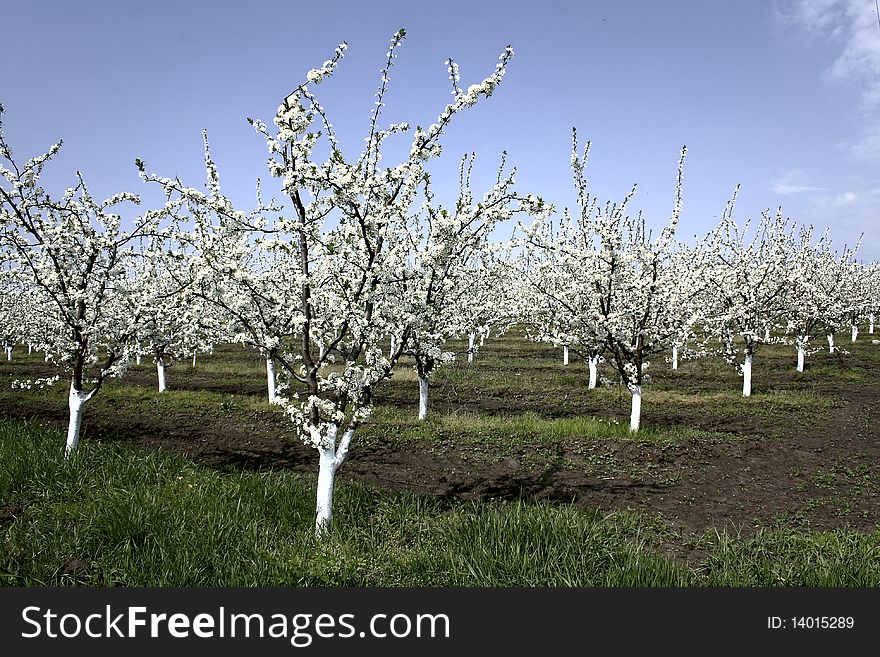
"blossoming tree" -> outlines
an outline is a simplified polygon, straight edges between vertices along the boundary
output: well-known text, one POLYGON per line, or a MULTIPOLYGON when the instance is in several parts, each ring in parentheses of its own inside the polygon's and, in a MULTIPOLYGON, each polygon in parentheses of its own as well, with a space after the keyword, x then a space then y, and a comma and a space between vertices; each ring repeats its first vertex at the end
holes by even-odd
MULTIPOLYGON (((392 38, 364 148, 355 160, 347 160, 324 110, 314 94, 314 88, 332 76, 347 47, 344 42, 322 67, 309 71, 305 79, 281 102, 274 119, 274 131, 257 118, 249 121, 264 138, 270 152, 269 172, 279 179, 290 209, 271 217, 271 224, 254 226, 255 235, 273 239, 290 253, 288 276, 293 283, 290 297, 283 302, 296 333, 278 346, 280 373, 290 381, 291 394, 281 400, 299 435, 319 452, 319 465, 316 504, 316 533, 321 534, 331 527, 335 474, 348 456, 350 445, 359 427, 370 417, 374 387, 389 377, 414 329, 409 325, 400 326, 399 288, 414 259, 413 239, 408 231, 412 210, 427 177, 427 162, 441 154, 440 139, 455 115, 493 93, 504 75, 513 50, 507 47, 493 73, 480 82, 462 90, 456 65, 449 63, 455 95, 430 127, 413 129, 407 158, 394 166, 380 166, 382 148, 388 139, 411 131, 408 124, 398 123, 382 128, 380 121, 390 71, 405 35, 402 29, 392 38), (319 161, 317 144, 326 146, 327 158, 319 161), (386 348, 390 335, 396 336, 394 349, 386 348)), ((189 202, 209 207, 211 212, 241 223, 246 216, 224 205, 218 194, 200 195, 171 179, 148 176, 176 195, 185 194, 189 202)), ((456 248, 460 234, 450 229, 433 249, 456 248)), ((254 288, 249 294, 262 295, 263 288, 254 288)))
POLYGON ((752 391, 752 362, 759 345, 776 342, 781 339, 773 334, 780 320, 783 299, 787 284, 784 272, 788 255, 789 221, 782 216, 781 209, 774 214, 765 211, 754 235, 748 239, 749 222, 741 229, 733 219, 732 212, 739 187, 727 204, 721 222, 707 237, 702 245, 709 267, 709 279, 712 283, 712 296, 717 302, 717 308, 706 321, 706 326, 721 342, 721 352, 726 361, 736 366, 743 378, 742 395, 748 397, 752 391), (742 344, 743 362, 737 361, 742 344))
POLYGON ((841 255, 832 250, 827 231, 813 244, 813 227, 803 227, 796 239, 792 236, 787 242, 789 251, 782 275, 786 280, 784 293, 782 297, 782 316, 787 332, 792 335, 797 351, 797 372, 803 372, 810 341, 819 335, 828 335, 833 344, 833 334, 839 327, 846 314, 844 289, 847 271, 855 253, 845 249, 841 255))
POLYGON ((76 185, 54 198, 39 185, 44 165, 60 150, 61 142, 54 144, 45 154, 32 158, 22 165, 15 161, 0 124, 0 156, 6 163, 0 166, 0 248, 22 273, 24 286, 34 290, 45 321, 53 326, 34 339, 43 341, 42 346, 52 361, 63 368, 70 381, 68 401, 70 415, 64 453, 67 458, 77 449, 84 406, 101 388, 108 377, 122 375, 128 363, 128 345, 136 330, 139 319, 129 311, 131 280, 128 271, 137 255, 137 240, 149 235, 159 235, 160 212, 150 211, 131 220, 131 230, 122 230, 122 217, 113 210, 122 203, 139 203, 139 197, 129 193, 121 193, 102 201, 94 200, 79 173, 76 185))
POLYGON ((642 390, 650 355, 668 350, 688 319, 681 308, 678 290, 684 289, 692 296, 699 295, 699 288, 680 278, 680 271, 669 264, 677 246, 674 236, 682 208, 682 180, 685 149, 681 150, 673 211, 668 222, 656 238, 652 237, 641 214, 632 217, 625 212, 635 192, 635 186, 622 202, 601 204, 588 192, 584 172, 590 144, 586 143, 582 155, 578 152, 577 135, 573 132, 571 164, 578 198, 578 215, 564 214, 560 232, 542 232, 538 222, 526 234, 526 242, 549 257, 549 266, 542 266, 541 276, 561 279, 548 288, 537 282, 535 287, 574 319, 567 324, 582 328, 577 337, 580 343, 605 349, 632 397, 630 431, 635 432, 640 428, 642 390))

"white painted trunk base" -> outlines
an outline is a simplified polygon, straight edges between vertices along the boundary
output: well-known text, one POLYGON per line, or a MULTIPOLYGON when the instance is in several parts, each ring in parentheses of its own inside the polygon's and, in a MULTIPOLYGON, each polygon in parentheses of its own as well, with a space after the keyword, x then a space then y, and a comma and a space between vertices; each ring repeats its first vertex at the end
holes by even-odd
POLYGON ((599 356, 589 357, 588 363, 589 371, 589 380, 588 389, 595 389, 597 385, 597 371, 599 356))
POLYGON ((267 379, 268 399, 270 404, 277 404, 276 372, 273 358, 266 358, 266 365, 267 379))
POLYGON ((569 363, 569 347, 567 346, 563 346, 563 364, 567 366, 569 363))
POLYGON ((91 395, 75 390, 71 383, 68 402, 69 408, 69 422, 64 453, 65 459, 70 458, 77 448, 79 439, 82 416, 86 402, 90 399, 91 395))
POLYGON ((326 438, 318 448, 319 452, 319 470, 316 494, 316 510, 315 533, 319 538, 331 530, 333 510, 333 497, 336 472, 345 460, 350 442, 356 430, 350 429, 346 431, 338 447, 335 443, 338 427, 331 424, 326 438))
POLYGON ((12 359, 12 353, 13 347, 10 345, 6 345, 5 348, 6 353, 7 357, 7 361, 11 361, 12 359))
POLYGON ((319 471, 316 495, 316 517, 315 532, 319 536, 328 532, 332 524, 334 482, 337 466, 335 448, 319 448, 319 471))
POLYGON ((197 357, 197 351, 195 351, 193 352, 192 363, 192 367, 194 368, 196 367, 197 357))
POLYGON ((798 344, 797 349, 797 372, 804 372, 805 360, 805 349, 802 344, 798 344))
POLYGON ((857 325, 853 325, 851 328, 851 341, 856 343, 857 339, 859 330, 857 325))
POLYGON ((751 396, 752 382, 752 354, 745 354, 744 361, 742 366, 743 382, 742 395, 746 397, 751 396))
POLYGON ((827 339, 829 347, 829 353, 834 353, 835 351, 834 335, 832 334, 827 334, 827 339))
POLYGON ((869 334, 874 334, 875 316, 873 315, 869 315, 869 331, 868 329, 869 334))
POLYGON ((474 356, 475 334, 470 332, 469 336, 468 359, 469 362, 472 362, 474 360, 474 356))
POLYGON ((632 395, 632 402, 629 432, 634 433, 638 431, 640 426, 641 402, 642 400, 642 386, 634 386, 634 388, 630 390, 632 395))
POLYGON ((418 420, 424 420, 427 418, 428 406, 428 402, 429 382, 428 378, 419 377, 419 411, 418 420))
POLYGON ((674 345, 672 348, 672 370, 678 370, 678 348, 674 345))
POLYGON ((158 385, 158 392, 165 392, 166 388, 165 366, 163 358, 157 358, 156 365, 157 365, 158 385))

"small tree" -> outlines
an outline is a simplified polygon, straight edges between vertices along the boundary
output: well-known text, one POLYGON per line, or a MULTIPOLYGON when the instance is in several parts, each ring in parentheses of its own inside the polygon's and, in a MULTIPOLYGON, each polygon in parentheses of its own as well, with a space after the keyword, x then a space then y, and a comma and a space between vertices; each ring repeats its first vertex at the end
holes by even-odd
POLYGON ((812 227, 801 228, 799 239, 788 239, 789 253, 786 258, 786 266, 782 273, 786 280, 784 294, 782 298, 782 315, 788 333, 792 335, 797 351, 797 372, 803 372, 810 342, 813 338, 823 334, 831 336, 839 327, 841 317, 845 314, 844 295, 845 272, 855 253, 847 250, 839 255, 832 250, 827 231, 813 244, 812 239, 812 227))
MULTIPOLYGON (((355 161, 346 160, 324 111, 311 89, 331 76, 347 48, 344 42, 321 68, 309 71, 304 82, 286 97, 276 112, 274 132, 258 119, 250 122, 263 136, 270 151, 269 170, 280 181, 291 208, 291 216, 276 215, 271 225, 255 226, 255 237, 270 236, 291 255, 289 277, 296 292, 283 302, 296 333, 279 348, 279 362, 293 393, 282 401, 301 438, 319 452, 319 466, 316 505, 316 532, 321 535, 331 527, 334 483, 337 470, 344 463, 357 430, 370 417, 374 388, 390 375, 414 329, 407 324, 400 335, 399 282, 415 259, 412 237, 407 231, 411 209, 427 177, 426 162, 440 155, 439 139, 454 116, 483 97, 491 95, 502 79, 513 50, 506 49, 492 75, 463 91, 458 85, 458 68, 449 61, 455 96, 432 126, 413 131, 408 157, 396 166, 380 167, 382 145, 392 136, 409 131, 409 125, 399 123, 382 130, 379 121, 392 65, 405 34, 401 29, 391 40, 364 149, 355 161), (323 163, 316 160, 315 148, 323 137, 329 156, 323 163), (398 336, 394 350, 383 350, 389 335, 398 336)), ((164 185, 169 193, 185 197, 187 202, 239 223, 245 220, 215 190, 210 196, 196 193, 170 179, 146 176, 164 185)), ((264 290, 255 287, 248 293, 260 296, 264 290)), ((450 241, 458 239, 456 231, 449 231, 450 241)))
POLYGON ((121 193, 102 201, 95 201, 78 172, 76 185, 58 198, 50 196, 39 184, 44 165, 60 150, 61 143, 56 143, 44 154, 18 165, 3 135, 0 121, 0 156, 7 164, 0 167, 0 244, 6 258, 12 260, 24 277, 23 286, 35 290, 38 306, 52 327, 38 336, 24 336, 27 340, 40 341, 53 362, 63 368, 69 380, 69 423, 64 454, 68 458, 77 447, 84 406, 101 388, 107 378, 123 374, 128 364, 128 344, 135 334, 139 318, 130 312, 129 302, 132 282, 128 273, 137 257, 136 242, 146 236, 158 236, 160 212, 149 212, 131 220, 133 230, 121 230, 122 217, 111 210, 123 202, 139 203, 139 197, 129 193, 121 193))
POLYGON ((732 214, 738 188, 727 205, 721 223, 707 236, 702 248, 707 255, 712 294, 718 305, 707 322, 707 328, 722 342, 721 353, 728 362, 736 366, 743 377, 742 395, 750 397, 752 389, 752 362, 759 345, 781 340, 774 333, 781 314, 786 282, 784 272, 787 262, 788 221, 782 217, 781 209, 772 215, 765 210, 759 227, 750 241, 746 238, 749 228, 749 222, 741 230, 734 221, 732 214), (742 345, 743 362, 738 361, 740 341, 742 345))
POLYGON ((584 327, 582 343, 598 344, 597 336, 604 336, 604 345, 632 397, 630 431, 637 432, 640 426, 642 391, 650 356, 668 349, 686 321, 674 290, 681 288, 696 297, 699 293, 699 288, 680 278, 678 271, 669 265, 677 246, 674 237, 682 206, 682 180, 685 149, 681 150, 673 211, 669 221, 655 240, 651 235, 641 215, 633 217, 626 214, 626 209, 635 192, 635 186, 621 203, 601 205, 588 193, 584 171, 590 144, 585 145, 583 155, 579 155, 576 133, 573 131, 572 166, 578 197, 579 214, 575 219, 565 213, 559 242, 541 237, 538 225, 527 233, 527 242, 549 255, 556 275, 562 279, 571 276, 571 293, 560 291, 562 287, 558 282, 545 289, 537 276, 537 288, 573 317, 569 325, 579 324, 584 327))

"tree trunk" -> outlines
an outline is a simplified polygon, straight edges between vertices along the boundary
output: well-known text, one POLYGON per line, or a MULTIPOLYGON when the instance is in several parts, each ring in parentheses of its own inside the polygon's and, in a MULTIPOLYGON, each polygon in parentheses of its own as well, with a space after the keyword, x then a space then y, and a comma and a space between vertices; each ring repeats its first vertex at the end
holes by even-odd
POLYGON ((834 335, 830 333, 827 336, 828 343, 829 347, 829 353, 833 354, 835 352, 834 335))
POLYGON ((857 341, 858 332, 859 330, 857 325, 853 324, 851 328, 851 339, 852 343, 857 341))
POLYGON ((869 334, 873 334, 874 332, 875 317, 872 313, 868 318, 869 320, 869 334))
POLYGON ((742 394, 745 398, 751 396, 752 380, 751 382, 752 374, 752 354, 746 352, 742 366, 743 382, 742 394))
POLYGON ((805 360, 805 342, 798 338, 797 341, 797 372, 804 372, 805 360))
POLYGON ((567 366, 569 363, 569 348, 566 344, 563 347, 563 365, 567 366))
POLYGON ((468 362, 472 362, 474 359, 475 334, 473 332, 469 334, 468 360, 468 362))
POLYGON ((64 458, 67 459, 71 457, 77 448, 79 439, 82 416, 86 402, 90 399, 91 395, 75 389, 73 382, 71 382, 68 404, 69 406, 69 420, 68 429, 64 453, 64 458))
POLYGON ((588 359, 589 375, 589 380, 588 389, 595 389, 597 385, 597 369, 599 357, 597 356, 592 356, 588 359))
POLYGON ((428 403, 429 381, 427 377, 423 377, 419 376, 419 411, 418 420, 425 420, 427 417, 428 407, 428 403))
POLYGON ((194 350, 193 352, 192 363, 192 367, 194 368, 196 367, 197 355, 197 350, 194 350))
POLYGON ((13 349, 12 345, 5 345, 5 349, 7 357, 7 361, 11 361, 12 359, 12 349, 13 349))
POLYGON ((163 356, 157 356, 156 360, 158 380, 158 391, 163 393, 166 389, 165 365, 163 356))
POLYGON ((630 423, 629 431, 632 433, 638 432, 640 425, 641 404, 642 396, 642 385, 632 386, 631 385, 630 390, 632 397, 632 401, 630 423))
POLYGON ((333 496, 336 472, 346 458, 350 441, 356 429, 347 429, 337 449, 335 441, 338 430, 338 425, 331 424, 328 430, 327 435, 319 444, 319 471, 316 495, 316 510, 315 533, 319 538, 327 534, 331 528, 332 522, 333 496))
POLYGON ((29 356, 32 354, 33 348, 31 343, 28 343, 28 354, 29 356))
POLYGON ((678 370, 678 347, 675 345, 673 345, 672 350, 672 370, 678 370))
POLYGON ((276 404, 278 400, 276 386, 276 375, 274 361, 275 360, 270 357, 266 359, 267 384, 268 394, 268 399, 270 404, 276 404))

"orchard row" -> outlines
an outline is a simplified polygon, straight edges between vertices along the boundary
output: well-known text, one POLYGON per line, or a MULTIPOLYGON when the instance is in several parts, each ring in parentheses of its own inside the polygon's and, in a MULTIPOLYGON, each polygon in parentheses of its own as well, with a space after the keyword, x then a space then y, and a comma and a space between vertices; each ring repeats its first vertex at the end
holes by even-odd
POLYGON ((461 159, 458 199, 446 206, 435 199, 428 164, 441 154, 441 139, 457 115, 496 90, 514 53, 508 47, 489 76, 464 90, 455 62, 447 61, 453 98, 429 128, 380 123, 389 78, 404 32, 399 31, 389 47, 364 149, 353 159, 345 158, 314 89, 332 76, 345 51, 344 43, 281 102, 271 126, 249 119, 269 151, 268 167, 286 203, 264 202, 258 185, 256 207, 243 212, 225 195, 205 136, 206 192, 148 171, 144 161, 135 162, 143 181, 164 190, 165 204, 123 219, 119 206, 140 203, 136 194, 122 193, 105 200, 93 199, 81 175, 73 188, 55 196, 39 185, 43 169, 61 145, 21 164, 0 136, 0 337, 6 345, 29 344, 60 368, 58 378, 20 383, 24 387, 68 381, 70 418, 64 455, 75 453, 84 407, 110 377, 118 377, 145 352, 157 363, 160 390, 165 388, 165 362, 227 341, 251 346, 265 358, 269 401, 283 406, 299 434, 319 452, 316 532, 330 527, 334 478, 359 427, 369 420, 373 395, 404 355, 414 362, 420 389, 419 418, 427 417, 430 376, 457 355, 446 349, 452 338, 469 337, 468 359, 490 331, 501 333, 514 324, 527 327, 530 336, 581 355, 590 367, 590 388, 596 385, 599 359, 611 362, 632 395, 631 431, 639 430, 642 392, 651 358, 671 351, 674 359, 719 353, 743 372, 743 395, 750 395, 752 362, 762 343, 785 340, 796 346, 800 371, 817 338, 857 325, 880 311, 880 268, 856 261, 856 251, 835 251, 826 235, 795 227, 779 213, 765 213, 754 226, 735 224, 732 198, 719 225, 694 246, 675 238, 682 205, 684 148, 679 163, 674 207, 663 229, 654 237, 641 216, 627 213, 633 192, 619 202, 601 202, 587 190, 584 169, 590 144, 581 149, 574 134, 571 163, 578 205, 559 212, 540 196, 520 193, 503 159, 494 185, 476 194, 471 188, 472 156, 461 159), (410 138, 409 157, 391 167, 382 164, 381 151, 388 138, 410 138), (499 225, 517 221, 510 240, 497 240, 499 225))

